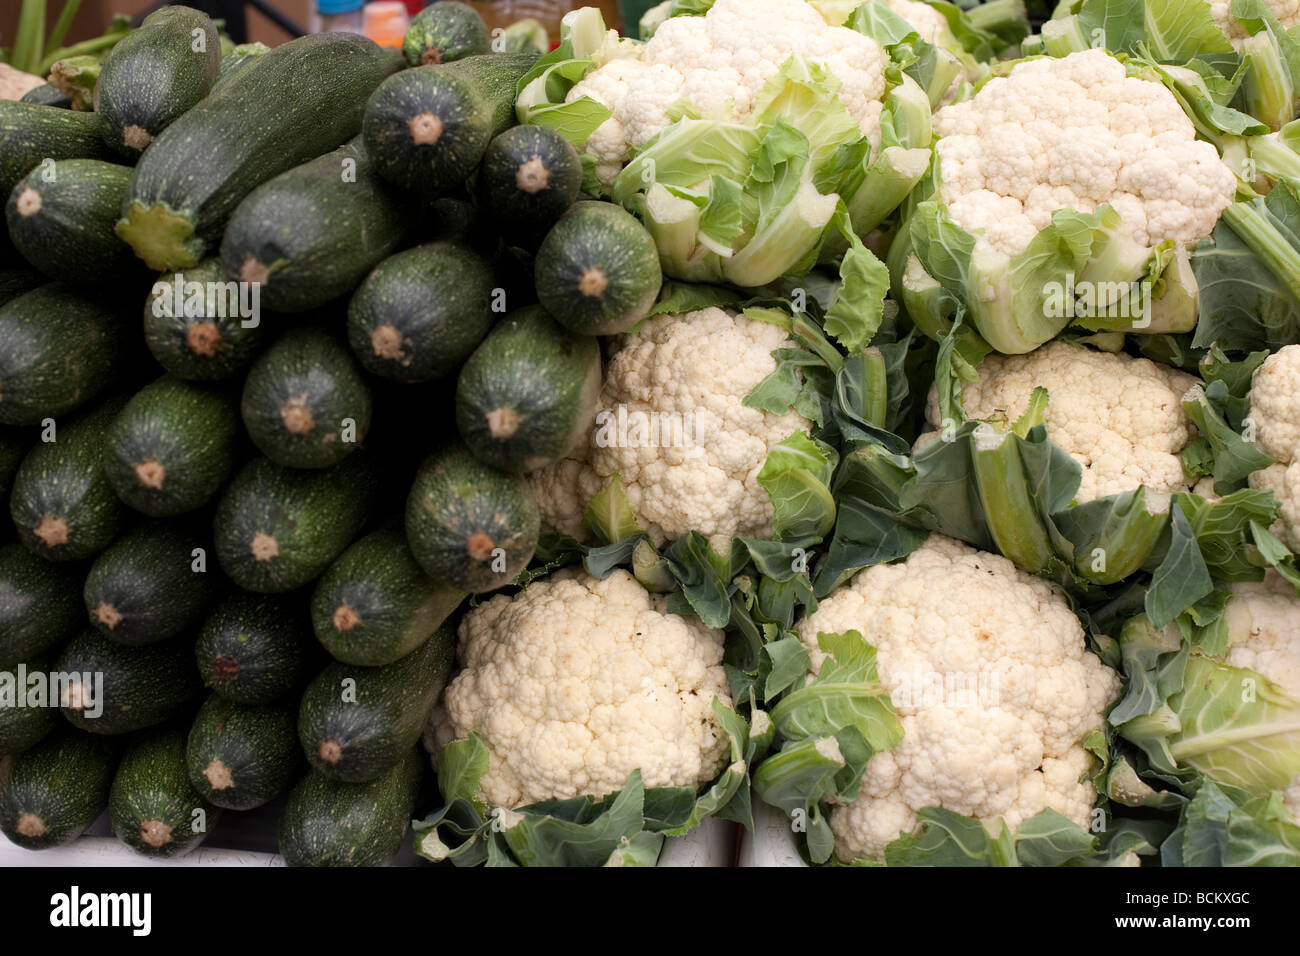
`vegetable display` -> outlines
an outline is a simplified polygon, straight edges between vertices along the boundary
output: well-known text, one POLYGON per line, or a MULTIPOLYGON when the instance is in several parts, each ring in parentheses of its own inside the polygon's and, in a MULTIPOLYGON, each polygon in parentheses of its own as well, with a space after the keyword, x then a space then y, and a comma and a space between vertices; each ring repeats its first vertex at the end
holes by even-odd
POLYGON ((270 819, 290 866, 670 866, 718 832, 763 856, 819 866, 1300 866, 1300 17, 1284 0, 1063 0, 1051 11, 1016 0, 666 0, 619 34, 593 6, 566 14, 554 49, 536 21, 492 31, 470 4, 435 3, 413 18, 400 50, 345 32, 237 47, 204 12, 172 5, 46 62, 29 23, 10 56, 31 73, 0 107, 0 490, 12 523, 0 540, 0 833, 28 850, 68 846, 105 813, 125 852, 164 859, 224 845, 253 811, 270 819), (18 673, 52 675, 39 703, 20 697, 18 673))

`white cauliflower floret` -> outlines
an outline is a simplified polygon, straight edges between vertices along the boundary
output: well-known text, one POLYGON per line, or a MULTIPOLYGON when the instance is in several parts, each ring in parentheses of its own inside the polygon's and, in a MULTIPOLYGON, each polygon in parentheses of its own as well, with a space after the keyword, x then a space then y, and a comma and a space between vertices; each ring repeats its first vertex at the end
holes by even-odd
MULTIPOLYGON (((1300 699, 1300 598, 1293 587, 1271 570, 1262 582, 1235 583, 1232 587, 1233 595, 1223 612, 1229 635, 1229 649, 1224 658, 1227 664, 1252 670, 1267 678, 1293 697, 1300 699)), ((1300 775, 1296 775, 1283 793, 1284 806, 1294 819, 1300 822, 1300 775)))
POLYGON ((1016 65, 1007 76, 991 79, 973 98, 943 108, 934 117, 942 196, 954 221, 1005 255, 1018 255, 1061 207, 1090 213, 1106 202, 1114 207, 1137 243, 1149 247, 1168 239, 1190 242, 1208 235, 1235 194, 1236 178, 1211 144, 1195 140, 1195 129, 1172 94, 1161 83, 1127 76, 1124 65, 1103 50, 1088 50, 1060 58, 1041 58, 1016 65), (1016 199, 1019 209, 1004 200, 1016 199))
MULTIPOLYGON (((1198 380, 1193 376, 1142 358, 1081 348, 1059 340, 1022 355, 992 354, 979 364, 979 380, 962 388, 962 404, 970 419, 1015 421, 1027 410, 1034 387, 1045 387, 1050 395, 1044 421, 1051 439, 1083 467, 1077 500, 1083 502, 1147 486, 1146 505, 1150 512, 1167 511, 1173 491, 1189 491, 1190 483, 1182 468, 1179 455, 1195 434, 1195 429, 1182 408, 1182 396, 1198 380)), ((932 387, 927 405, 927 421, 931 429, 940 429, 937 390, 932 387)))
POLYGON ((715 697, 729 707, 728 681, 722 664, 723 634, 696 619, 667 613, 665 596, 649 594, 627 571, 617 570, 604 582, 572 568, 535 583, 513 597, 498 595, 467 613, 459 626, 459 673, 451 681, 425 735, 426 746, 436 755, 450 742, 477 731, 490 753, 490 766, 481 783, 482 797, 493 807, 514 808, 544 800, 604 795, 620 790, 633 770, 640 769, 646 787, 705 787, 727 763, 729 743, 711 708, 715 697))
POLYGON ((1116 697, 1120 683, 1116 674, 1086 649, 1083 631, 1065 599, 1048 583, 1016 569, 1008 560, 933 534, 902 563, 869 567, 821 602, 816 612, 799 622, 796 629, 811 654, 814 674, 826 658, 816 643, 817 634, 857 630, 876 648, 878 673, 902 721, 903 739, 894 749, 875 754, 868 763, 858 798, 848 805, 833 807, 830 820, 839 859, 882 859, 886 845, 914 827, 918 809, 940 807, 981 819, 994 833, 999 819, 1014 831, 1023 821, 1050 807, 1086 829, 1097 794, 1087 776, 1093 761, 1080 742, 1103 723, 1103 712, 1116 697))
MULTIPOLYGON (((1235 46, 1250 35, 1231 14, 1232 0, 1209 0, 1211 15, 1215 23, 1235 46)), ((1264 4, 1278 20, 1283 29, 1287 30, 1300 23, 1300 0, 1264 0, 1264 4)))
POLYGON ((1274 464, 1251 474, 1248 479, 1251 488, 1272 491, 1280 506, 1280 518, 1271 530, 1293 550, 1300 550, 1300 345, 1288 345, 1268 357, 1253 374, 1251 391, 1249 421, 1253 424, 1255 440, 1260 451, 1274 460, 1274 464))
POLYGON ((875 41, 852 29, 831 26, 805 0, 720 0, 703 16, 674 17, 660 25, 651 39, 632 54, 620 46, 617 58, 602 64, 569 90, 567 102, 588 95, 612 110, 613 115, 594 132, 584 148, 597 157, 596 175, 602 183, 610 184, 633 150, 639 148, 670 124, 667 110, 683 100, 702 115, 744 122, 751 114, 764 87, 792 55, 825 65, 842 84, 837 94, 873 146, 879 145, 884 77, 885 55, 875 41))
POLYGON ((928 43, 935 44, 942 42, 950 33, 947 20, 933 7, 926 3, 915 0, 887 0, 889 9, 907 21, 917 32, 920 38, 928 43))
POLYGON ((773 350, 792 345, 784 329, 713 308, 683 315, 650 317, 633 332, 618 339, 607 366, 589 447, 576 457, 528 474, 545 524, 581 540, 590 536, 581 525, 587 502, 617 474, 638 521, 658 546, 695 529, 709 538, 716 549, 725 550, 735 536, 771 537, 774 512, 770 497, 756 479, 772 447, 799 431, 811 429, 811 422, 791 410, 779 415, 743 405, 744 397, 776 367, 773 350))

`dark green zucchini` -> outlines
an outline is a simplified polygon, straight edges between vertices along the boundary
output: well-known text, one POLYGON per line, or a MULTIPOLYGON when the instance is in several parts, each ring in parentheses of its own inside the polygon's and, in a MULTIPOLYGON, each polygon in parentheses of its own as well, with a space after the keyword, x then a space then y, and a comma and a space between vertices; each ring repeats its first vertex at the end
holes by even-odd
POLYGON ((57 427, 57 441, 38 443, 25 457, 15 477, 10 500, 10 512, 22 543, 35 555, 50 561, 75 561, 100 553, 125 525, 128 513, 102 472, 105 432, 125 403, 117 397, 70 423, 57 427))
POLYGON ((55 162, 51 178, 39 167, 14 186, 5 209, 11 241, 25 259, 49 278, 74 283, 100 283, 137 267, 132 251, 116 236, 114 229, 131 170, 102 160, 71 160, 55 162))
POLYGON ((537 59, 532 53, 476 55, 444 64, 414 67, 391 76, 377 88, 366 106, 363 130, 366 146, 382 177, 402 188, 429 194, 463 183, 479 164, 492 138, 515 123, 514 105, 516 85, 537 59))
POLYGON ((220 63, 217 79, 210 92, 214 92, 240 70, 256 61, 257 57, 269 51, 269 47, 259 41, 237 45, 223 55, 220 63))
POLYGON ((494 468, 513 473, 530 471, 561 459, 578 444, 593 425, 595 406, 601 383, 600 349, 595 338, 567 332, 541 307, 530 307, 507 314, 461 368, 456 395, 456 419, 460 434, 474 456, 494 468))
POLYGON ((481 463, 459 441, 426 458, 412 484, 406 507, 406 531, 412 552, 423 570, 434 578, 474 594, 493 590, 509 584, 526 568, 537 546, 541 516, 532 493, 523 477, 500 472, 481 463))
POLYGON ((218 593, 220 574, 207 566, 209 542, 184 523, 148 522, 128 531, 97 557, 84 583, 84 605, 90 622, 104 637, 122 645, 139 646, 163 641, 196 624, 218 593))
POLYGON ((104 473, 121 499, 132 508, 154 517, 172 516, 200 507, 214 496, 233 470, 239 437, 239 418, 232 398, 216 390, 166 375, 137 392, 108 429, 104 461, 104 473))
POLYGON ((491 39, 485 20, 475 9, 457 0, 442 0, 427 6, 412 19, 403 40, 402 48, 409 64, 413 66, 446 63, 472 55, 490 53, 491 39))
POLYGON ((163 723, 197 698, 201 688, 194 666, 190 643, 182 638, 141 647, 130 647, 115 643, 88 629, 72 639, 60 654, 57 665, 58 671, 78 675, 91 675, 89 686, 85 679, 76 679, 60 699, 60 709, 67 720, 80 729, 96 734, 111 735, 122 734, 163 723))
POLYGON ((292 700, 264 706, 236 704, 214 693, 201 707, 190 730, 186 748, 187 769, 191 785, 206 802, 225 809, 246 810, 261 806, 287 790, 299 774, 303 763, 296 736, 296 705, 292 700))
POLYGON ((521 239, 513 244, 530 246, 543 235, 578 198, 582 181, 582 165, 577 152, 559 133, 547 126, 523 125, 508 129, 493 139, 487 148, 479 173, 479 186, 484 206, 497 221, 510 223, 510 231, 521 239))
POLYGON ((319 580, 310 605, 315 636, 336 660, 349 664, 376 666, 392 663, 421 646, 454 611, 466 595, 464 591, 430 579, 415 560, 401 531, 381 528, 352 544, 319 580))
POLYGON ((0 668, 0 755, 19 753, 29 749, 52 732, 63 725, 58 716, 57 707, 50 704, 48 684, 30 684, 30 675, 49 674, 52 659, 40 657, 0 668))
POLYGON ((0 667, 8 667, 59 645, 68 639, 84 624, 84 611, 80 595, 83 571, 80 567, 50 562, 34 555, 19 543, 15 542, 0 548, 0 667))
POLYGON ((113 742, 66 727, 58 730, 7 764, 0 759, 0 829, 9 840, 21 847, 32 850, 46 849, 67 844, 79 837, 107 807, 117 756, 117 747, 113 742))
POLYGON ((351 299, 348 311, 348 336, 351 349, 366 370, 387 379, 408 383, 429 381, 449 374, 460 366, 488 332, 495 317, 492 311, 494 280, 490 264, 478 254, 457 242, 436 242, 407 250, 385 259, 366 277, 351 299))
POLYGON ((186 761, 186 734, 182 728, 172 725, 143 734, 128 745, 113 779, 109 797, 109 817, 114 834, 130 848, 146 856, 168 858, 182 857, 200 845, 218 821, 222 811, 206 803, 190 782, 186 761))
POLYGON ((259 285, 261 298, 268 310, 297 313, 315 308, 351 291, 373 266, 399 246, 409 225, 408 202, 380 180, 366 154, 360 136, 340 148, 283 173, 256 188, 234 210, 221 241, 221 257, 228 276, 259 285))
POLYGON ((353 783, 367 782, 392 768, 419 739, 427 719, 448 678, 455 653, 455 628, 445 622, 422 646, 398 661, 381 667, 364 667, 336 662, 327 666, 307 687, 301 701, 297 729, 303 752, 314 769, 330 778, 353 783))
POLYGON ((539 300, 555 319, 572 332, 587 335, 608 335, 623 332, 645 318, 657 298, 663 280, 656 243, 638 220, 620 207, 608 202, 585 201, 574 204, 547 234, 538 251, 535 266, 535 279, 539 300))
POLYGON ((71 99, 68 94, 48 83, 45 83, 28 91, 20 100, 20 102, 59 108, 71 109, 72 105, 71 99))
POLYGON ((100 119, 96 114, 18 101, 0 100, 0 195, 7 196, 21 179, 46 160, 55 161, 78 158, 111 160, 115 158, 100 136, 100 119))
POLYGON ((31 444, 29 437, 21 429, 0 427, 0 501, 7 501, 11 491, 14 477, 31 444))
POLYGON ((369 512, 375 482, 369 462, 359 454, 330 469, 305 471, 286 468, 261 457, 247 464, 226 487, 217 509, 214 525, 218 558, 225 573, 244 589, 262 593, 281 593, 303 585, 317 578, 361 530, 369 512))
POLYGON ((50 283, 0 306, 0 402, 0 424, 40 424, 46 417, 56 418, 77 408, 97 395, 112 377, 123 343, 123 316, 120 302, 87 297, 60 283, 50 283))
POLYGON ((216 380, 230 377, 248 366, 262 347, 266 334, 260 319, 260 296, 253 298, 256 289, 227 280, 219 258, 213 257, 181 272, 161 275, 146 303, 144 315, 145 339, 151 353, 166 370, 181 378, 189 380, 216 380))
POLYGON ((352 784, 334 780, 312 770, 290 792, 279 824, 279 848, 288 866, 355 867, 384 865, 397 855, 407 833, 424 774, 425 760, 418 748, 410 747, 390 770, 365 784, 352 784))
POLYGON ((305 327, 284 334, 256 360, 245 382, 241 405, 242 418, 250 437, 262 452, 274 462, 290 467, 319 469, 334 466, 357 449, 369 430, 373 402, 370 389, 350 353, 329 334, 319 328, 305 327))
POLYGON ((259 56, 169 126, 155 140, 135 167, 118 232, 152 268, 176 270, 194 266, 220 234, 235 206, 258 185, 291 168, 335 148, 357 135, 366 98, 400 63, 401 57, 353 33, 337 32, 300 37, 259 56))
POLYGON ((309 620, 294 597, 268 596, 237 592, 223 599, 205 618, 195 648, 198 669, 204 683, 218 694, 236 703, 252 705, 269 703, 294 691, 306 681, 313 648, 309 620))
POLYGON ((95 96, 95 110, 102 119, 102 135, 109 146, 132 158, 144 151, 158 134, 207 95, 216 79, 221 59, 221 45, 215 25, 205 13, 180 5, 172 5, 156 10, 105 54, 95 96))

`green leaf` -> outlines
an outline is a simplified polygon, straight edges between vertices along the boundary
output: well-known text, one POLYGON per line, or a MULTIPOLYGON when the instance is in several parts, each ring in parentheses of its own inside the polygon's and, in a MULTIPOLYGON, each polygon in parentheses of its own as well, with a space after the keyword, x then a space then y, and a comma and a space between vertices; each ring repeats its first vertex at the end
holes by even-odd
POLYGON ((523 866, 602 866, 620 846, 642 831, 645 790, 640 771, 633 771, 623 788, 604 811, 585 823, 572 822, 550 814, 523 807, 517 814, 509 814, 502 831, 506 843, 515 859, 523 866))
POLYGON ((479 791, 482 777, 489 770, 490 752, 477 733, 471 733, 468 738, 451 742, 445 746, 439 757, 438 774, 438 784, 445 803, 450 804, 457 800, 467 800, 486 816, 487 809, 481 798, 479 791))
POLYGON ((763 646, 760 667, 760 677, 763 682, 763 699, 771 701, 805 677, 810 667, 810 658, 807 650, 797 637, 790 636, 763 646))
POLYGON ((1090 857, 1096 852, 1096 838, 1056 811, 1049 808, 1041 811, 1021 824, 1016 833, 1016 852, 1021 864, 1028 866, 1049 867, 1058 867, 1090 857))
POLYGON ((707 540, 697 532, 693 531, 675 540, 664 553, 664 559, 670 571, 680 586, 682 596, 691 611, 709 627, 724 628, 729 620, 733 586, 730 577, 720 571, 707 540))
POLYGON ((586 509, 585 524, 606 544, 613 544, 644 533, 637 521, 635 514, 623 488, 621 476, 614 474, 603 489, 591 498, 586 509))
POLYGON ((1146 613, 1157 630, 1164 626, 1197 601, 1211 593, 1214 587, 1196 539, 1186 516, 1180 507, 1173 505, 1170 510, 1171 541, 1166 556, 1155 572, 1145 600, 1146 613))
POLYGON ((832 447, 800 431, 771 449, 756 479, 769 495, 774 507, 774 535, 781 540, 821 539, 832 529, 835 517, 835 503, 829 487, 839 456, 832 447))
POLYGON ((917 825, 911 833, 904 834, 886 846, 885 857, 888 866, 902 866, 985 867, 995 865, 993 842, 985 828, 980 822, 945 809, 930 807, 917 811, 917 825))

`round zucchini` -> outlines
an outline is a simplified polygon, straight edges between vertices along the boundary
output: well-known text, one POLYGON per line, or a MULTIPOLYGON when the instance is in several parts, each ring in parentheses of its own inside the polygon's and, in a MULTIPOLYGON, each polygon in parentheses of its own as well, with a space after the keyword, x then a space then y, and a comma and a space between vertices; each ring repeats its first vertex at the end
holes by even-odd
POLYGON ((427 6, 412 19, 404 38, 402 48, 408 62, 413 66, 436 64, 453 61, 470 55, 490 53, 491 40, 486 23, 481 15, 471 7, 457 0, 442 0, 427 6))
POLYGON ((262 346, 266 335, 260 317, 260 300, 255 310, 251 290, 227 281, 220 259, 213 256, 180 273, 164 273, 155 284, 146 303, 144 314, 145 339, 151 353, 165 369, 180 378, 190 380, 219 380, 233 375, 250 365, 262 346))
POLYGON ((318 469, 332 467, 358 448, 369 428, 373 401, 369 388, 351 356, 331 335, 317 328, 303 328, 287 332, 256 360, 245 382, 241 406, 242 419, 252 440, 270 460, 289 467, 318 469))
POLYGON ((109 798, 109 817, 114 834, 126 845, 145 856, 167 858, 181 857, 200 845, 220 818, 221 811, 207 804, 190 782, 186 760, 186 735, 183 729, 174 725, 152 731, 137 738, 126 749, 112 783, 109 798))
POLYGON ((72 636, 84 623, 84 612, 80 596, 83 568, 50 562, 34 555, 19 543, 15 542, 0 548, 0 667, 7 667, 61 644, 72 636))
POLYGON ((282 593, 313 581, 332 563, 362 528, 370 508, 374 487, 373 471, 364 456, 351 456, 335 468, 309 471, 287 469, 263 457, 250 462, 228 484, 219 503, 214 520, 217 553, 222 568, 240 587, 260 593, 282 593))
POLYGON ((187 771, 191 785, 205 802, 225 809, 248 810, 263 805, 288 789, 304 766, 296 734, 296 703, 292 700, 265 706, 240 705, 213 693, 201 707, 190 730, 186 748, 187 771))
POLYGON ((576 150, 564 137, 551 128, 537 125, 522 125, 507 130, 491 141, 485 154, 479 174, 480 189, 487 211, 499 222, 510 222, 512 231, 517 229, 531 244, 548 230, 578 198, 582 182, 582 165, 576 150))
POLYGON ((506 586, 526 568, 538 544, 540 521, 538 506, 524 478, 500 472, 481 463, 459 442, 430 456, 419 469, 406 505, 406 531, 413 555, 428 575, 471 593, 480 593, 506 586))
POLYGON ((366 277, 351 299, 347 321, 349 345, 365 370, 387 379, 407 383, 426 382, 449 374, 460 366, 488 332, 492 325, 493 275, 488 261, 458 242, 443 241, 412 248, 385 259, 366 277))
POLYGON ((494 468, 513 473, 528 472, 565 457, 583 438, 592 425, 601 382, 600 350, 595 338, 565 331, 543 308, 533 306, 508 314, 493 330, 461 369, 456 392, 456 419, 460 434, 474 456, 494 468))
POLYGON ((81 835, 107 807, 118 750, 112 742, 65 727, 52 734, 26 752, 14 758, 7 769, 0 760, 0 830, 14 844, 29 850, 39 850, 68 844, 81 835))
POLYGON ((231 399, 217 391, 167 375, 138 391, 108 429, 104 461, 104 473, 120 498, 131 507, 153 517, 172 516, 198 508, 214 496, 233 469, 239 438, 239 419, 231 399))
POLYGON ((313 649, 309 623, 293 596, 284 597, 249 594, 241 591, 230 595, 213 608, 203 622, 195 648, 198 669, 204 683, 219 695, 236 703, 250 705, 266 704, 294 692, 307 678, 313 649))
POLYGON ((585 201, 574 204, 547 234, 538 251, 535 266, 535 281, 540 302, 560 323, 573 332, 586 335, 608 335, 623 332, 645 318, 657 298, 663 279, 657 249, 652 237, 635 217, 613 203, 585 201))
POLYGON ((96 734, 113 735, 127 733, 163 723, 195 700, 201 690, 188 640, 178 639, 140 647, 129 647, 115 643, 88 629, 72 639, 59 655, 57 671, 77 675, 92 675, 92 686, 86 687, 82 679, 74 680, 66 689, 59 702, 64 717, 77 728, 96 734))
POLYGON ((34 554, 49 561, 73 561, 91 557, 105 548, 126 523, 128 513, 102 471, 106 430, 125 403, 116 397, 76 420, 57 428, 55 441, 38 443, 26 456, 15 475, 10 501, 10 512, 22 543, 34 554))
POLYGON ((74 159, 55 162, 51 170, 38 166, 12 189, 6 207, 6 218, 12 242, 25 259, 49 278, 72 283, 98 283, 138 268, 138 263, 130 248, 117 237, 114 230, 131 173, 130 168, 93 159, 74 159))

